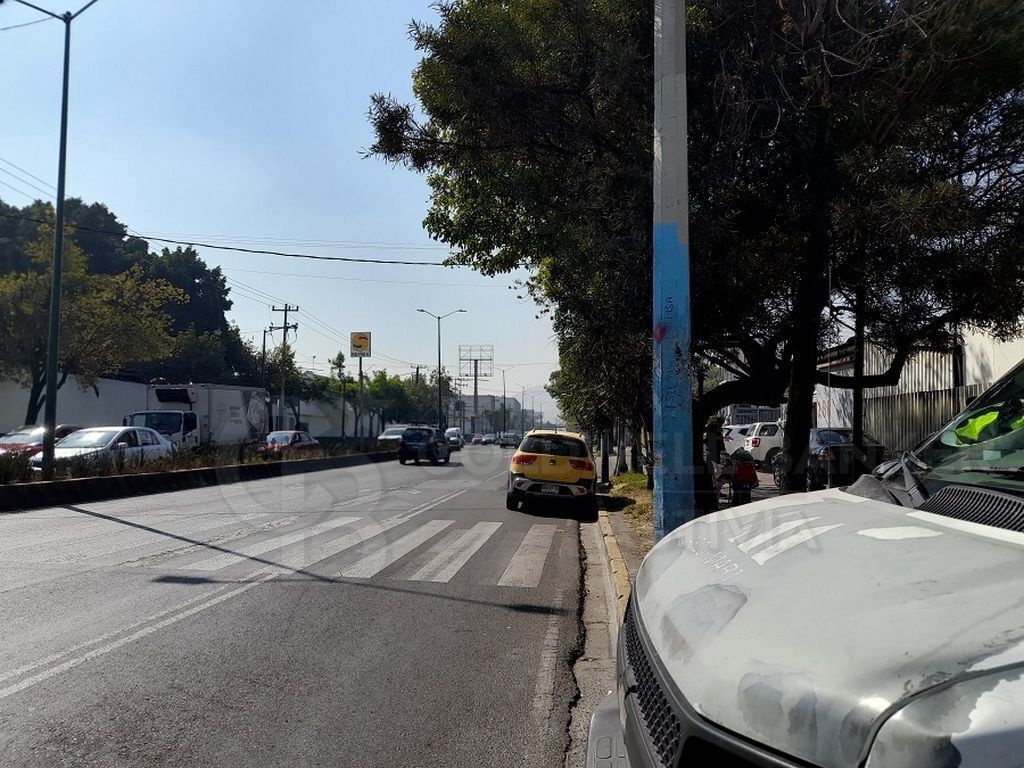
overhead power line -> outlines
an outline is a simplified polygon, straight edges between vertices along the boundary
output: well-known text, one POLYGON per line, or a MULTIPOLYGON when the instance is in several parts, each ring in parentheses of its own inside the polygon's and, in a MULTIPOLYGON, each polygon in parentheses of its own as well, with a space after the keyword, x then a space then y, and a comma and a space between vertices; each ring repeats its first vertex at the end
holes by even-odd
POLYGON ((15 179, 19 182, 41 193, 47 200, 52 199, 53 193, 41 187, 11 171, 0 166, 0 173, 3 173, 15 179))
POLYGON ((3 32, 26 27, 52 20, 52 17, 44 17, 33 21, 16 24, 3 27, 0 27, 0 32, 3 32))
POLYGON ((0 157, 0 162, 1 162, 13 168, 47 187, 55 192, 56 191, 56 187, 50 183, 5 158, 0 157))
MULTIPOLYGON (((321 255, 252 248, 208 243, 195 240, 182 240, 152 236, 144 233, 132 232, 132 235, 141 239, 190 247, 197 247, 258 255, 270 255, 291 258, 352 263, 412 266, 433 266, 442 267, 447 266, 442 262, 380 259, 321 255)), ((126 237, 126 233, 78 225, 68 224, 71 229, 123 238, 126 237)), ((2 217, 10 219, 28 221, 40 224, 51 223, 44 219, 5 213, 0 213, 2 217)))

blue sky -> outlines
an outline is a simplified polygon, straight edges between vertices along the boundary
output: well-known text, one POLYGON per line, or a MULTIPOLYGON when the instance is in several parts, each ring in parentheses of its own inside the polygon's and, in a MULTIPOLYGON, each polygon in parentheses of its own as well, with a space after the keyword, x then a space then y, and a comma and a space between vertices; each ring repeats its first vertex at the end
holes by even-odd
MULTIPOLYGON (((67 194, 105 203, 134 231, 183 239, 330 255, 436 261, 447 253, 421 229, 429 194, 423 177, 360 155, 373 140, 366 116, 370 93, 381 90, 410 101, 410 74, 419 57, 406 36, 409 20, 435 17, 425 0, 101 0, 73 22, 67 194)), ((524 384, 548 415, 555 409, 542 387, 558 360, 550 325, 530 300, 517 300, 510 275, 491 280, 466 269, 329 263, 199 249, 208 264, 221 266, 234 285, 232 319, 260 345, 264 326, 281 321, 266 305, 286 301, 301 307, 297 348, 301 364, 325 372, 324 361, 342 347, 349 331, 372 330, 375 356, 367 364, 405 374, 413 363, 436 366, 436 324, 416 307, 441 314, 460 307, 469 311, 444 321, 444 365, 456 369, 459 344, 494 344, 496 366, 520 364, 506 374, 510 397, 524 384)), ((51 21, 0 33, 0 102, 5 106, 0 157, 55 185, 63 24, 51 21)), ((41 15, 7 0, 0 5, 0 27, 36 20, 41 15)), ((38 198, 47 187, 0 162, 23 179, 0 173, 0 180, 38 198)), ((54 13, 78 9, 86 0, 34 0, 54 13)), ((0 199, 23 205, 29 198, 0 184, 0 199)), ((501 393, 500 373, 480 391, 501 393)))

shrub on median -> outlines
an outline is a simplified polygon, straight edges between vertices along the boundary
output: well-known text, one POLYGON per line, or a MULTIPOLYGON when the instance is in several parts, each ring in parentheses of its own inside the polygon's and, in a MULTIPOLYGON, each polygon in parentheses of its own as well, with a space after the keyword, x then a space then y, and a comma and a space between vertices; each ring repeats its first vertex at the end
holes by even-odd
POLYGON ((0 484, 6 484, 28 482, 32 480, 33 476, 28 454, 21 452, 7 452, 0 455, 0 484))

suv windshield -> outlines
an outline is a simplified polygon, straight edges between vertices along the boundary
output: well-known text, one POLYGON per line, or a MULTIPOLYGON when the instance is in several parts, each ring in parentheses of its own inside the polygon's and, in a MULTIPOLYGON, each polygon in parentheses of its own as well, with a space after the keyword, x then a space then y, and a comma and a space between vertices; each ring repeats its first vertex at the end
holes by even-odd
POLYGON ((1024 386, 1024 365, 1020 365, 981 396, 926 442, 914 455, 929 468, 920 476, 930 491, 951 483, 988 486, 1024 495, 1024 386))

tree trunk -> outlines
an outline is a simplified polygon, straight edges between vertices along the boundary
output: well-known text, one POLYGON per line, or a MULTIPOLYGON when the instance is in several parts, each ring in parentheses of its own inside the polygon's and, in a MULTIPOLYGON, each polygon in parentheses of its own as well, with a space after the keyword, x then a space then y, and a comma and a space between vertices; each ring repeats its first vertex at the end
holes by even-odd
POLYGON ((626 473, 628 469, 627 461, 625 456, 626 452, 625 425, 620 421, 617 426, 617 451, 615 471, 615 475, 618 476, 626 473))
POLYGON ((30 390, 30 394, 26 412, 25 425, 35 425, 39 419, 39 415, 42 410, 45 403, 45 372, 34 371, 30 390))
POLYGON ((789 340, 792 356, 787 404, 783 451, 786 461, 786 491, 797 492, 806 490, 806 467, 818 361, 818 342, 822 313, 829 301, 831 287, 827 278, 830 253, 830 220, 832 195, 833 161, 831 137, 825 118, 819 118, 815 135, 810 138, 810 148, 802 155, 811 204, 807 213, 808 237, 793 308, 792 336, 789 340))
POLYGON ((630 471, 635 474, 641 471, 640 455, 641 447, 641 441, 639 432, 634 428, 631 434, 630 471))
POLYGON ((610 428, 602 429, 601 442, 601 483, 607 486, 610 481, 609 454, 611 446, 611 432, 610 428))

